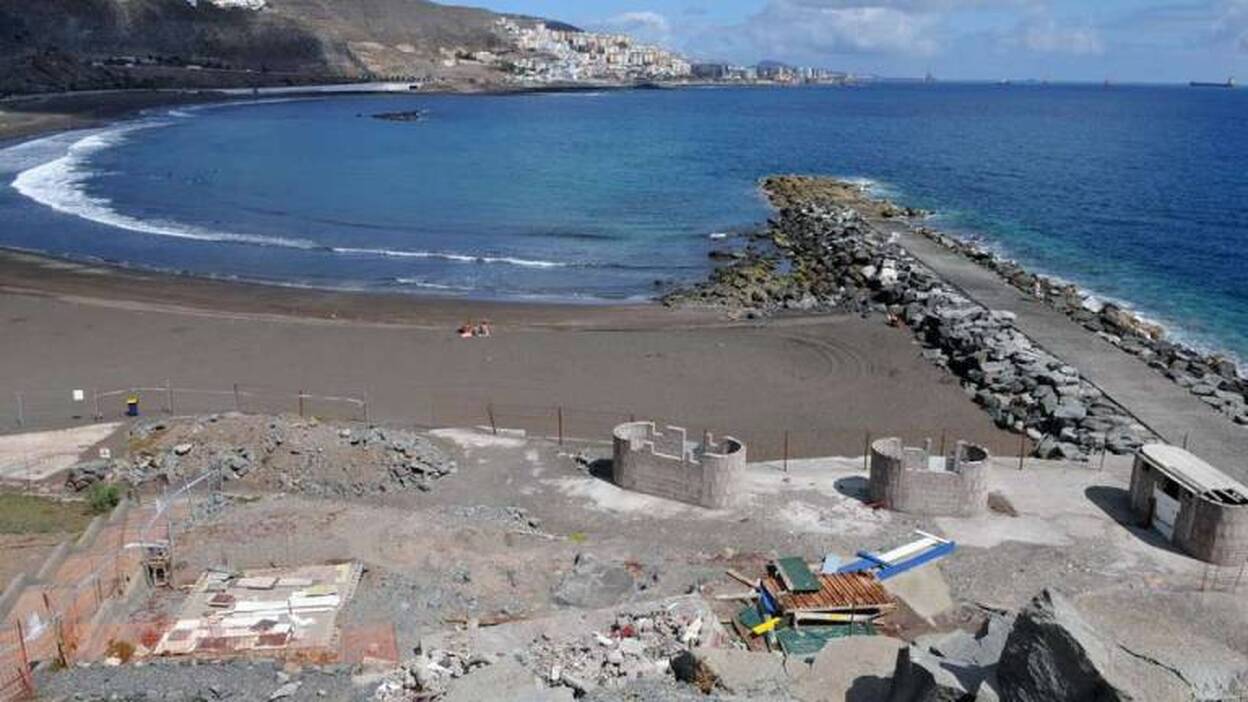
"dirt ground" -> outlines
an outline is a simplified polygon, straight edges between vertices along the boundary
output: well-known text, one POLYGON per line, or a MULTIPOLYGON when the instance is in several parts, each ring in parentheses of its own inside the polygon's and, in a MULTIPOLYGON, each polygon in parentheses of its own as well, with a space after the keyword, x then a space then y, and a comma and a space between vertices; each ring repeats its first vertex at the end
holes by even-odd
MULTIPOLYGON (((429 491, 397 489, 334 501, 256 487, 264 483, 226 482, 226 491, 241 494, 180 538, 177 579, 187 584, 207 567, 241 568, 358 559, 369 569, 346 618, 356 623, 394 622, 403 649, 411 650, 424 635, 469 617, 497 621, 538 616, 560 610, 559 590, 577 560, 588 556, 604 566, 624 568, 632 575, 633 588, 605 595, 600 604, 700 591, 710 595, 741 589, 723 573, 727 568, 758 574, 768 559, 794 554, 815 561, 830 553, 848 557, 861 548, 885 548, 909 540, 917 527, 958 541, 957 552, 933 568, 936 607, 916 600, 913 607, 926 615, 909 622, 911 633, 961 626, 962 606, 1020 607, 1042 587, 1055 586, 1077 594, 1114 586, 1127 574, 1160 591, 1198 587, 1204 567, 1164 545, 1150 533, 1121 525, 1129 463, 1112 459, 1104 471, 1033 460, 1022 473, 1011 459, 998 460, 992 482, 1016 516, 995 513, 972 519, 921 519, 869 508, 860 499, 865 482, 861 459, 821 459, 790 462, 788 474, 776 462, 751 465, 749 505, 735 510, 714 511, 620 490, 602 477, 603 446, 565 446, 472 430, 443 430, 432 433, 433 442, 460 467, 457 472, 430 484, 429 491)), ((915 598, 934 597, 920 586, 915 598)))
MULTIPOLYGON (((1155 534, 1125 524, 1129 459, 1110 458, 1103 468, 1038 460, 992 459, 993 511, 976 518, 918 518, 873 508, 864 502, 865 476, 862 457, 750 463, 746 472, 747 500, 736 509, 711 510, 622 490, 609 481, 609 446, 598 444, 566 444, 485 429, 415 430, 269 416, 217 415, 141 422, 120 442, 130 450, 116 477, 134 482, 146 500, 169 495, 203 470, 234 474, 244 453, 247 469, 231 478, 204 483, 187 498, 190 518, 175 529, 175 589, 159 589, 131 603, 119 635, 169 627, 184 597, 182 590, 209 568, 244 569, 357 560, 367 571, 339 620, 345 630, 393 628, 403 660, 464 624, 494 627, 695 593, 704 597, 721 620, 730 619, 740 604, 717 597, 743 590, 726 569, 755 577, 773 558, 797 555, 816 562, 828 553, 847 559, 861 549, 881 550, 907 542, 918 528, 952 539, 958 549, 942 560, 887 583, 900 608, 879 622, 882 633, 908 640, 939 632, 977 629, 988 610, 1018 609, 1043 588, 1056 588, 1085 604, 1096 622, 1121 640, 1136 641, 1141 655, 1207 674, 1216 684, 1248 654, 1248 644, 1233 622, 1248 620, 1234 571, 1205 567, 1162 542, 1155 534), (1182 652, 1147 631, 1160 617, 1204 623, 1184 634, 1182 652), (396 481, 413 461, 424 468, 455 466, 431 480, 396 481), (1148 608, 1151 618, 1124 614, 1148 608)), ((380 678, 352 681, 346 667, 321 682, 339 699, 363 699, 380 678)), ((103 689, 128 690, 151 679, 200 680, 161 663, 150 674, 113 676, 103 689)), ((262 673, 249 693, 267 695, 280 681, 262 673)), ((52 681, 47 689, 64 689, 68 682, 52 681)), ((93 667, 82 680, 104 676, 93 667)))

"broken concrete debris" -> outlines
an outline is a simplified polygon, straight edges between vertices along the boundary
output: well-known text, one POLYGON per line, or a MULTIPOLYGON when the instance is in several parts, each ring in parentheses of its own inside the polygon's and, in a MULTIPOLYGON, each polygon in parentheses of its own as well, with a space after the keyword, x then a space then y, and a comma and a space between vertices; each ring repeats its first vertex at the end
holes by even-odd
POLYGON ((115 465, 112 460, 104 459, 98 459, 77 464, 70 468, 66 477, 66 486, 77 492, 81 492, 96 483, 109 480, 115 472, 115 465))
POLYGON ((693 646, 723 644, 723 634, 708 604, 699 597, 685 597, 588 612, 559 615, 543 620, 518 621, 484 629, 473 629, 434 637, 423 643, 417 657, 406 663, 379 687, 376 698, 385 702, 456 693, 467 679, 487 680, 498 676, 477 671, 492 668, 527 691, 529 679, 540 679, 545 687, 566 690, 566 694, 582 695, 600 689, 613 689, 642 678, 668 679, 674 661, 693 646))
POLYGON ((436 481, 456 474, 457 463, 425 435, 402 429, 354 425, 345 426, 288 416, 262 417, 230 413, 205 417, 138 423, 129 432, 136 445, 131 462, 116 467, 116 473, 136 485, 158 480, 170 486, 214 470, 224 479, 320 497, 360 497, 404 490, 430 491, 436 481))

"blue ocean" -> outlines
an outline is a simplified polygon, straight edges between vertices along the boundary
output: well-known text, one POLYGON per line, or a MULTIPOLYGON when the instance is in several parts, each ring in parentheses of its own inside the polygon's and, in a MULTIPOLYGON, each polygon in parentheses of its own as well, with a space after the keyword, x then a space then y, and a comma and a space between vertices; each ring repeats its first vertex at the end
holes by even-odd
POLYGON ((880 84, 857 88, 722 88, 483 96, 377 96, 275 101, 158 111, 128 123, 7 146, 0 155, 0 246, 204 275, 319 287, 376 289, 489 298, 608 301, 650 298, 666 284, 701 279, 711 266, 707 253, 766 220, 769 211, 755 189, 758 178, 773 173, 814 173, 860 179, 890 198, 937 212, 934 225, 981 239, 1033 268, 1077 283, 1105 298, 1123 301, 1194 343, 1248 355, 1248 91, 1134 86, 880 84), (374 114, 426 110, 421 122, 385 122, 374 114))

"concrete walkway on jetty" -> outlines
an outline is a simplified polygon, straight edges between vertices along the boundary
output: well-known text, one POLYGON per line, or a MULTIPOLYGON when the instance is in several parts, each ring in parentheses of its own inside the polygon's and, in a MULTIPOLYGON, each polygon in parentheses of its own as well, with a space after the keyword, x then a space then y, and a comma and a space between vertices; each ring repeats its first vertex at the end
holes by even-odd
POLYGON ((895 234, 902 245, 935 272, 975 301, 991 309, 1016 313, 1018 329, 1050 352, 1079 369, 1082 375, 1130 412, 1142 423, 1172 444, 1181 445, 1186 441, 1191 451, 1242 482, 1248 482, 1248 429, 1234 424, 1193 395, 1135 357, 1125 353, 1071 320, 1062 313, 1014 288, 990 270, 915 233, 904 224, 876 219, 873 224, 883 232, 895 234))

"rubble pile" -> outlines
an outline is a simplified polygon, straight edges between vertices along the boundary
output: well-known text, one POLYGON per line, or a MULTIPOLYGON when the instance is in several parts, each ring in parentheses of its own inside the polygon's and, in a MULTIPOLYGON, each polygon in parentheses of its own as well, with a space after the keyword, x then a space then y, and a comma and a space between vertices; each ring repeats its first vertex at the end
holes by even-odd
POLYGON ((1037 457, 1084 460, 1090 453, 1104 449, 1120 454, 1130 453, 1144 443, 1151 433, 1072 368, 1037 346, 1015 327, 1012 313, 988 310, 961 295, 892 239, 875 230, 856 209, 843 203, 854 198, 852 186, 822 179, 781 177, 767 179, 762 186, 779 210, 765 235, 772 252, 747 251, 727 266, 717 269, 708 281, 666 296, 664 302, 670 305, 714 305, 755 317, 790 310, 837 309, 885 315, 890 323, 907 325, 920 338, 926 358, 953 371, 961 380, 965 391, 989 412, 998 427, 1031 436, 1037 457))
POLYGON ((213 471, 223 480, 322 497, 363 497, 404 490, 430 491, 434 482, 457 472, 456 462, 425 436, 409 431, 371 426, 338 425, 291 417, 268 417, 228 414, 175 420, 138 422, 131 431, 132 460, 121 473, 135 485, 158 479, 173 484, 213 471))
POLYGON ((373 697, 381 702, 436 698, 463 686, 465 678, 483 678, 483 669, 516 667, 524 672, 517 677, 539 681, 543 688, 573 693, 578 696, 625 687, 644 680, 671 681, 674 662, 710 638, 714 622, 707 622, 708 607, 654 603, 618 611, 594 631, 587 627, 566 632, 563 626, 525 634, 507 634, 507 649, 484 652, 473 648, 474 637, 439 639, 437 645, 423 645, 417 655, 385 678, 373 697))
POLYGON ((1206 403, 1240 425, 1248 425, 1248 379, 1241 374, 1235 361, 1221 354, 1206 353, 1167 337, 1164 329, 1117 304, 1102 301, 1074 285, 1050 277, 1029 272, 1016 262, 1001 256, 977 242, 961 240, 921 226, 916 231, 946 248, 956 252, 994 272, 1016 288, 1043 301, 1123 351, 1139 358, 1174 382, 1187 389, 1206 403))
POLYGON ((77 464, 68 470, 66 478, 66 487, 76 492, 81 492, 96 483, 106 481, 113 476, 116 471, 123 470, 127 467, 123 462, 116 462, 106 459, 97 459, 77 464))
POLYGON ((618 686, 634 679, 667 675, 671 669, 671 660, 699 643, 704 623, 700 616, 687 617, 662 608, 642 613, 620 613, 607 632, 592 632, 571 640, 558 641, 546 636, 535 639, 521 657, 531 670, 546 673, 551 685, 562 684, 581 694, 600 687, 609 688, 618 686))

